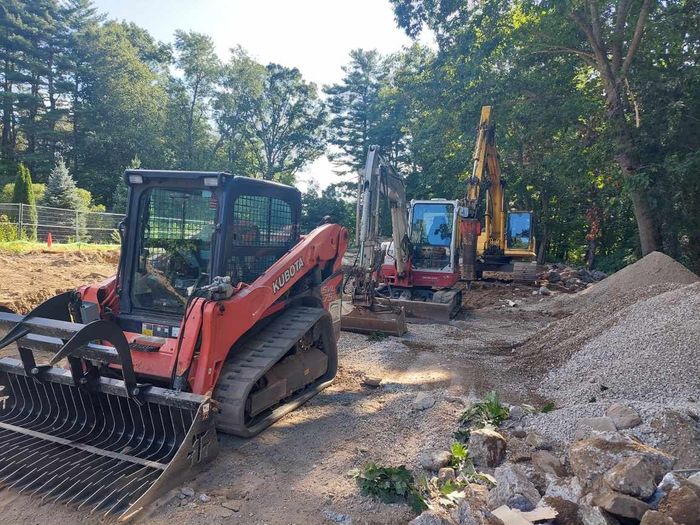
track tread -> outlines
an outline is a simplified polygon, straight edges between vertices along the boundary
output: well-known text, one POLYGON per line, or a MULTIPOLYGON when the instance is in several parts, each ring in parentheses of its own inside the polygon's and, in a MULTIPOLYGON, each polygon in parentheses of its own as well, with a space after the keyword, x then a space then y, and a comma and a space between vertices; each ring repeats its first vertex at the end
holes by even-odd
MULTIPOLYGON (((219 404, 219 413, 217 417, 217 428, 223 432, 243 437, 252 437, 301 403, 294 403, 290 408, 283 405, 261 421, 249 427, 245 421, 245 409, 247 398, 255 383, 273 366, 321 319, 328 313, 322 308, 295 306, 285 312, 231 354, 224 365, 213 397, 219 404)), ((331 381, 327 379, 321 382, 314 391, 302 392, 303 402, 326 386, 331 381)), ((335 376, 335 366, 331 375, 335 376)), ((331 336, 332 342, 336 340, 331 336)))

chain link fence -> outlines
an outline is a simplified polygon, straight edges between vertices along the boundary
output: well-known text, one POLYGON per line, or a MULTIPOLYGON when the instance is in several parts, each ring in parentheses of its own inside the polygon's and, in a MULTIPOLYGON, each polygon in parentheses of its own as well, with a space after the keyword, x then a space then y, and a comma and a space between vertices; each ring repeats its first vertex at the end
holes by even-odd
POLYGON ((0 203, 0 241, 33 240, 45 242, 50 232, 54 242, 64 243, 75 242, 102 244, 115 244, 119 243, 118 226, 124 215, 111 213, 82 211, 40 206, 31 206, 24 204, 14 204, 0 203))

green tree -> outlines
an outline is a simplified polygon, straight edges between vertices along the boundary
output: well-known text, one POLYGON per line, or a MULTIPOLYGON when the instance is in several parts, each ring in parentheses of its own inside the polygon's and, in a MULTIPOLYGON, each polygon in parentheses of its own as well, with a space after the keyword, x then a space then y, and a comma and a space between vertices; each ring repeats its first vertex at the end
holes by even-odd
POLYGON ((37 212, 35 196, 30 171, 24 164, 20 163, 17 170, 17 175, 13 190, 12 202, 26 205, 23 210, 23 225, 26 225, 27 236, 30 240, 35 241, 37 237, 37 212))
POLYGON ((364 165, 369 146, 376 143, 386 147, 384 137, 379 130, 381 118, 379 106, 380 90, 388 74, 387 59, 374 50, 355 49, 350 52, 350 62, 343 66, 344 76, 340 83, 324 88, 331 117, 329 124, 329 141, 336 149, 330 156, 340 168, 341 172, 361 170, 364 165))
POLYGON ((69 172, 67 167, 62 157, 58 157, 56 164, 49 176, 43 202, 44 205, 52 207, 76 210, 80 209, 81 205, 81 201, 76 184, 69 172))
POLYGON ((176 65, 183 72, 183 82, 189 98, 185 122, 185 139, 184 148, 187 167, 192 168, 194 157, 195 134, 198 124, 206 123, 208 112, 208 99, 212 95, 215 84, 220 72, 220 62, 215 52, 213 41, 209 36, 200 33, 178 30, 175 34, 176 65))

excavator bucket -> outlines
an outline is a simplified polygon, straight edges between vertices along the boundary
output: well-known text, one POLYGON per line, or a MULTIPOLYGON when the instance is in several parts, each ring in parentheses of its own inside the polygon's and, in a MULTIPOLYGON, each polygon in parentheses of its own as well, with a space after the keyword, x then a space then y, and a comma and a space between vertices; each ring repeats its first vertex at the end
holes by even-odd
POLYGON ((126 521, 163 493, 195 473, 217 454, 217 443, 210 397, 134 383, 129 350, 123 348, 124 334, 113 322, 97 321, 86 325, 36 316, 41 307, 24 317, 9 313, 0 313, 0 348, 15 342, 21 359, 0 358, 0 490, 13 490, 45 502, 61 502, 94 513, 116 516, 120 521, 126 521), (123 380, 102 376, 96 363, 121 365, 123 380), (49 364, 38 364, 33 352, 41 356, 55 353, 49 364), (65 360, 68 368, 51 366, 65 360))
POLYGON ((384 305, 393 305, 394 308, 401 308, 405 313, 405 317, 411 322, 420 323, 424 323, 446 324, 457 315, 461 308, 462 296, 462 289, 454 289, 452 290, 442 290, 434 293, 431 300, 414 300, 377 298, 378 303, 384 305))
MULTIPOLYGON (((368 308, 348 305, 352 310, 344 311, 341 317, 341 330, 351 332, 367 334, 373 334, 377 333, 396 336, 401 336, 407 332, 406 316, 403 308, 376 305, 368 308)), ((346 308, 345 303, 342 308, 346 308)))

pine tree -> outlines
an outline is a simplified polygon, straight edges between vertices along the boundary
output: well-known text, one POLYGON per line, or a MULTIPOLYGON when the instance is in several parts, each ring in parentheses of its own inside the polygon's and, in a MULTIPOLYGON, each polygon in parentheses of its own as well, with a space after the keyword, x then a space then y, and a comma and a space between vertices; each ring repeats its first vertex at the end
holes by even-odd
POLYGON ((44 205, 60 208, 64 208, 76 210, 80 208, 80 199, 77 193, 77 187, 75 182, 70 174, 62 157, 58 157, 56 164, 49 176, 44 201, 44 205))
POLYGON ((22 215, 24 227, 28 238, 33 241, 36 240, 37 230, 37 213, 35 196, 33 191, 31 174, 28 168, 22 163, 20 163, 17 170, 17 174, 14 186, 12 201, 19 204, 24 204, 22 215))

